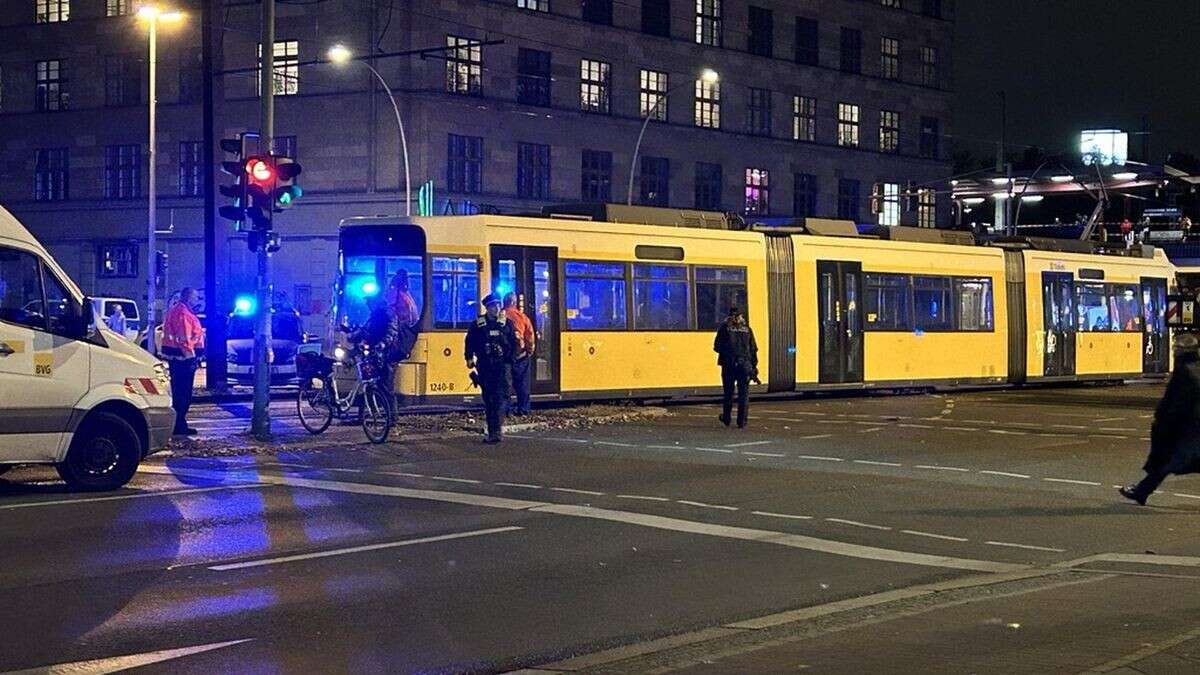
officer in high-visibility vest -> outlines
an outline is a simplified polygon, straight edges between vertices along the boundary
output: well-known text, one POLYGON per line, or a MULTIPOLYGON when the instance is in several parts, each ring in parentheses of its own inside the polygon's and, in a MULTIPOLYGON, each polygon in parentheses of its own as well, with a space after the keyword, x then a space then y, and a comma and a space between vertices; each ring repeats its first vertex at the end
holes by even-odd
POLYGON ((203 328, 193 309, 198 297, 194 288, 186 287, 180 291, 180 300, 169 309, 163 323, 163 334, 161 346, 162 357, 167 361, 170 373, 172 394, 172 406, 176 412, 174 435, 195 435, 198 431, 187 426, 186 417, 191 403, 195 374, 199 362, 198 351, 203 345, 203 328))
POLYGON ((471 378, 482 388, 482 396, 486 409, 487 431, 485 443, 500 443, 503 419, 511 378, 511 367, 518 348, 516 335, 512 325, 501 313, 501 298, 490 294, 480 302, 487 310, 469 327, 465 341, 465 356, 467 367, 476 371, 471 378))

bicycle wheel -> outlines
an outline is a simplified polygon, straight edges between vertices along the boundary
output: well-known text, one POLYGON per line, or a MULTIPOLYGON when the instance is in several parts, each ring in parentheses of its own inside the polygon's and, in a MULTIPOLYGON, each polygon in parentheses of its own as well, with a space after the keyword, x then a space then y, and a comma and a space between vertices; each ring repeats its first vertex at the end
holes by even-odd
POLYGON ((299 418, 302 425, 309 433, 315 435, 324 432, 331 424, 334 414, 334 407, 331 400, 331 390, 327 382, 315 378, 301 384, 297 400, 297 409, 299 418), (319 382, 321 386, 314 386, 319 382))
POLYGON ((372 443, 379 444, 384 443, 388 438, 394 422, 394 414, 390 397, 382 388, 375 384, 368 384, 363 394, 361 405, 361 422, 365 434, 372 443))

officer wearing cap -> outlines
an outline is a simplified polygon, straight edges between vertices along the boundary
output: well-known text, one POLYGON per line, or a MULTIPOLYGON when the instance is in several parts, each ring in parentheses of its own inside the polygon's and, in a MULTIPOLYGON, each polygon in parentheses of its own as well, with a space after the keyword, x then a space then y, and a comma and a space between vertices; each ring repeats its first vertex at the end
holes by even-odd
POLYGON ((476 369, 477 376, 472 379, 482 388, 482 397, 486 408, 487 432, 485 443, 500 443, 504 410, 507 402, 511 376, 511 367, 518 348, 516 335, 512 325, 501 313, 501 298, 490 293, 481 302, 486 311, 469 327, 465 341, 465 357, 468 369, 476 369))

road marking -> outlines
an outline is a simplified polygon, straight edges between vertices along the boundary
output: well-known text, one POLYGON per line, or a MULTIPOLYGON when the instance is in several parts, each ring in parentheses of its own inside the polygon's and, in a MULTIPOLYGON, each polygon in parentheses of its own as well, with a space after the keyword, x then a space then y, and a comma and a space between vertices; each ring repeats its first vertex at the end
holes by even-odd
POLYGON ((970 541, 966 538, 939 534, 912 530, 901 530, 902 533, 911 535, 924 537, 945 540, 960 542, 965 542, 970 541))
POLYGON ((128 655, 57 664, 9 673, 9 675, 105 675, 181 658, 244 643, 252 639, 240 639, 181 648, 161 650, 128 655))
POLYGON ((633 444, 623 442, 607 441, 594 441, 594 445, 599 445, 621 447, 637 447, 633 444))
POLYGON ((396 476, 414 478, 423 478, 427 477, 423 474, 406 472, 401 472, 379 471, 379 474, 396 476))
POLYGON ((843 420, 818 420, 817 423, 820 424, 847 424, 850 422, 843 420))
POLYGON ((1100 423, 1118 421, 1125 419, 1121 417, 1107 417, 1105 418, 1098 418, 1093 420, 1093 422, 1100 423))
POLYGON ((542 489, 543 486, 539 485, 531 484, 518 483, 500 482, 493 483, 498 486, 511 487, 531 489, 542 489))
POLYGON ((1065 551, 1065 549, 1038 546, 996 541, 986 541, 985 544, 995 546, 1015 548, 1060 553, 1065 551))
POLYGON ((724 447, 730 448, 753 447, 751 446, 769 445, 774 441, 764 440, 762 441, 757 441, 728 444, 724 447))
POLYGON ((932 425, 919 424, 909 423, 902 423, 897 425, 899 427, 906 428, 910 428, 931 429, 936 428, 932 425))
POLYGON ((1081 675, 1096 675, 1118 671, 1135 672, 1143 672, 1126 667, 1200 637, 1200 629, 1195 629, 1160 642, 1149 644, 1145 643, 1143 648, 1121 657, 1081 672, 1081 675))
POLYGON ((752 514, 762 516, 788 519, 805 520, 812 520, 813 516, 804 515, 786 514, 771 512, 757 511, 753 511, 752 514))
POLYGON ((1029 432, 998 429, 988 429, 988 433, 998 434, 1013 435, 1025 435, 1029 432))
POLYGON ((696 447, 689 448, 698 451, 707 452, 727 454, 732 454, 735 452, 733 450, 723 449, 718 448, 696 447))
POLYGON ((546 437, 546 440, 561 442, 569 442, 574 443, 587 444, 592 442, 586 439, 582 439, 563 437, 546 437))
POLYGON ((1080 425, 1058 424, 1053 424, 1049 426, 1057 428, 1063 428, 1072 429, 1085 430, 1090 427, 1080 425))
POLYGON ((343 555, 443 541, 481 536, 525 529, 515 525, 486 529, 391 542, 359 546, 258 560, 209 566, 208 569, 215 571, 228 571, 343 555))
POLYGON ((983 474, 1027 479, 1032 477, 1029 475, 1017 473, 991 470, 981 470, 977 473, 983 474))
POLYGON ((687 449, 682 446, 653 445, 647 445, 646 448, 653 449, 679 450, 687 449))
POLYGON ((268 483, 248 483, 242 484, 145 492, 97 497, 83 497, 79 498, 0 505, 0 510, 7 510, 48 506, 101 502, 154 497, 201 493, 224 490, 259 488, 270 487, 268 483))
POLYGON ((667 502, 671 501, 669 498, 652 496, 623 494, 617 494, 616 498, 632 499, 637 500, 659 502, 667 502))
POLYGON ((677 503, 692 506, 731 511, 736 511, 740 508, 731 506, 712 504, 687 500, 677 500, 677 503))
POLYGON ((859 433, 869 433, 876 432, 880 431, 884 429, 884 427, 878 427, 878 426, 859 431, 859 433))
POLYGON ((824 518, 825 521, 843 524, 852 526, 878 530, 882 530, 887 531, 893 529, 890 527, 877 525, 839 518, 824 518))
POLYGON ((782 457, 786 457, 786 455, 782 453, 771 453, 763 452, 747 451, 743 451, 742 454, 752 456, 769 457, 778 458, 782 457))
POLYGON ((429 480, 443 481, 467 484, 481 484, 484 482, 479 480, 450 477, 430 475, 425 478, 429 480))
POLYGON ((898 467, 902 467, 904 464, 893 462, 878 461, 857 459, 851 461, 860 464, 879 466, 898 467))
POLYGON ((846 460, 842 458, 823 456, 802 455, 798 455, 796 459, 803 459, 821 461, 826 461, 841 462, 846 460))
POLYGON ((970 469, 958 467, 931 465, 915 465, 914 468, 921 469, 966 472, 970 472, 970 469))
POLYGON ((943 429, 948 430, 960 431, 969 432, 976 432, 980 429, 973 427, 951 426, 944 426, 943 429))
POLYGON ((1098 438, 1119 439, 1123 440, 1129 437, 1122 435, 1107 434, 1093 433, 1089 433, 1088 436, 1092 438, 1098 438))
POLYGON ((1071 479, 1053 478, 1044 478, 1041 480, 1048 482, 1062 483, 1095 486, 1101 486, 1102 484, 1098 482, 1071 479))
POLYGON ((1183 493, 1173 493, 1172 492, 1173 496, 1184 498, 1195 499, 1200 499, 1200 496, 1196 495, 1189 494, 1183 493))
POLYGON ((550 487, 549 490, 558 492, 596 496, 604 496, 604 492, 586 490, 561 487, 550 487))

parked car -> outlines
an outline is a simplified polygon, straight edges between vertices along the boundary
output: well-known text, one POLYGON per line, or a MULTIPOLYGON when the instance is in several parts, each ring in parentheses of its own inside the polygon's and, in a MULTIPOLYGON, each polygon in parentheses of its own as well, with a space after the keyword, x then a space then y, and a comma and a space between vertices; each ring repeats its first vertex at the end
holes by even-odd
MULTIPOLYGON (((278 307, 272 310, 271 323, 271 384, 287 384, 297 379, 296 356, 299 351, 320 351, 320 343, 311 343, 303 330, 303 324, 299 314, 295 309, 278 307)), ((254 376, 253 350, 255 322, 258 318, 251 312, 235 312, 230 315, 226 336, 227 371, 230 379, 242 384, 252 384, 254 376)))
POLYGON ((93 309, 93 313, 97 320, 105 321, 107 326, 108 318, 113 315, 119 305, 123 311, 126 319, 126 329, 123 336, 132 342, 138 343, 141 333, 141 319, 137 303, 131 299, 115 297, 92 297, 91 299, 93 309))

